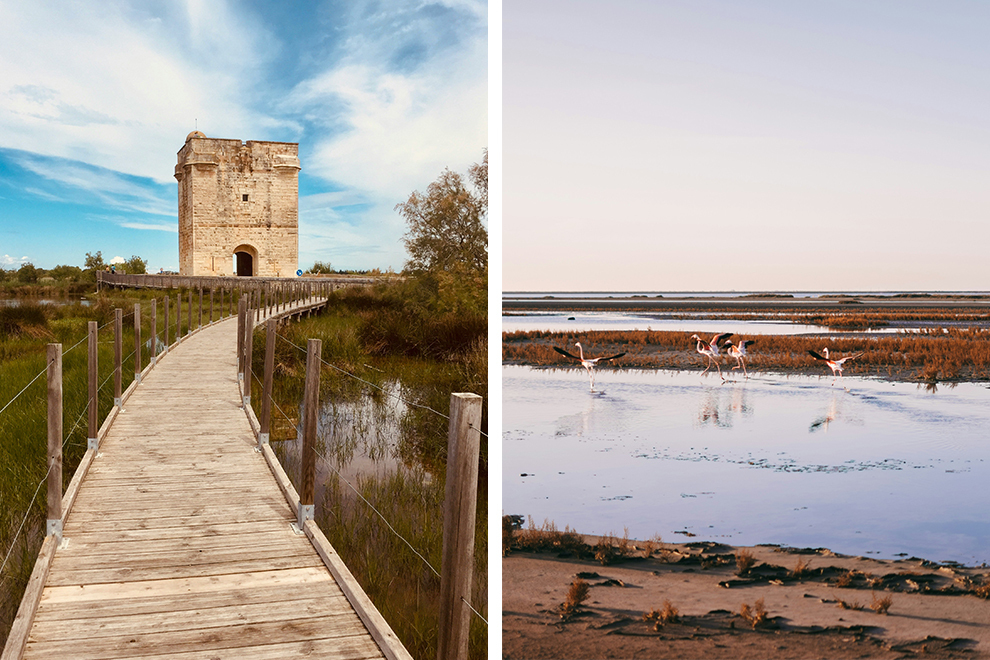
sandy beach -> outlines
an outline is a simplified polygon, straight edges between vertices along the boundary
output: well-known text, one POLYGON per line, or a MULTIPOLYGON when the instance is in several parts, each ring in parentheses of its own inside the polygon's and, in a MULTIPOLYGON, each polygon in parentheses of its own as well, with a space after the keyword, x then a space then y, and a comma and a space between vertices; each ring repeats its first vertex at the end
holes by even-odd
MULTIPOLYGON (((510 551, 503 559, 502 611, 503 658, 707 658, 990 658, 990 601, 975 592, 990 580, 990 569, 937 564, 913 557, 894 561, 840 555, 824 549, 800 549, 765 546, 741 548, 711 543, 666 544, 646 558, 643 543, 629 542, 629 557, 608 565, 571 551, 562 553, 510 551), (580 578, 590 586, 588 597, 572 616, 562 616, 561 608, 573 583, 580 578), (744 602, 752 608, 762 598, 768 620, 755 628, 739 614, 744 602), (678 620, 659 624, 643 615, 662 609, 665 600, 678 610, 678 620), (754 566, 740 576, 735 556, 749 552, 754 566), (879 615, 869 606, 884 597, 891 597, 888 613, 879 615)), ((593 547, 598 537, 583 537, 593 547)))

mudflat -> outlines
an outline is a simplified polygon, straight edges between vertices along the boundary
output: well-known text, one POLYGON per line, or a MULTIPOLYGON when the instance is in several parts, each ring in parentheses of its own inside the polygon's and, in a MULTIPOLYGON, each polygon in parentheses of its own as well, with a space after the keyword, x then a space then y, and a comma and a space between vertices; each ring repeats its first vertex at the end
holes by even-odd
MULTIPOLYGON (((502 637, 504 658, 734 658, 990 658, 989 569, 937 564, 913 557, 895 561, 838 555, 824 549, 801 549, 766 546, 739 548, 715 543, 665 544, 660 550, 632 542, 623 542, 626 556, 604 566, 592 556, 573 551, 539 553, 511 551, 502 559, 502 637), (588 597, 566 614, 563 606, 574 583, 580 579, 588 585, 588 597), (745 603, 750 615, 764 609, 766 618, 755 625, 740 613, 745 603), (666 622, 659 621, 666 601, 677 616, 666 622), (739 570, 738 556, 751 557, 749 570, 739 570), (888 609, 882 615, 870 607, 881 608, 887 598, 888 609)), ((595 537, 583 537, 591 549, 600 541, 595 537)))

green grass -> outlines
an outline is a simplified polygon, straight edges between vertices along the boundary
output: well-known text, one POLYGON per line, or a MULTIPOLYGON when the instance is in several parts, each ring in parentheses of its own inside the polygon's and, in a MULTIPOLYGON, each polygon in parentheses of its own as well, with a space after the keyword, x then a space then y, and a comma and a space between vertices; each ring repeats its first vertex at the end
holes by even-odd
MULTIPOLYGON (((305 368, 305 354, 296 347, 304 348, 309 337, 322 339, 322 358, 336 367, 324 367, 321 373, 321 403, 318 451, 343 472, 356 454, 368 454, 376 462, 372 472, 347 479, 434 568, 441 570, 444 483, 448 421, 422 405, 447 416, 451 392, 474 391, 487 399, 487 356, 482 342, 466 341, 466 348, 441 360, 369 346, 364 324, 376 313, 370 297, 360 296, 356 305, 336 304, 332 310, 313 318, 281 325, 279 332, 289 341, 276 340, 276 362, 273 398, 282 412, 273 407, 271 444, 290 477, 298 486, 299 448, 296 439, 305 368), (418 405, 410 407, 396 401, 395 396, 418 405)), ((317 522, 353 574, 414 657, 431 660, 436 656, 439 612, 439 577, 330 468, 321 468, 318 459, 317 522)), ((475 559, 472 604, 485 615, 487 602, 487 440, 483 437, 475 542, 475 559)), ((252 405, 259 413, 266 335, 260 328, 254 338, 252 405)), ((488 626, 472 614, 469 656, 477 660, 487 657, 488 626)))

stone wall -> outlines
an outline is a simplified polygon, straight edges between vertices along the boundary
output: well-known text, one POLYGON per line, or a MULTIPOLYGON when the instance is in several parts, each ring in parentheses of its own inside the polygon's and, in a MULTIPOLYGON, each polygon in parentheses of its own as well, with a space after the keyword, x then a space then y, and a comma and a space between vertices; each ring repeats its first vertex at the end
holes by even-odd
POLYGON ((179 183, 179 249, 180 271, 181 275, 235 275, 233 253, 242 249, 253 256, 253 276, 291 277, 298 268, 298 144, 209 138, 198 132, 189 135, 178 155, 175 176, 179 183))

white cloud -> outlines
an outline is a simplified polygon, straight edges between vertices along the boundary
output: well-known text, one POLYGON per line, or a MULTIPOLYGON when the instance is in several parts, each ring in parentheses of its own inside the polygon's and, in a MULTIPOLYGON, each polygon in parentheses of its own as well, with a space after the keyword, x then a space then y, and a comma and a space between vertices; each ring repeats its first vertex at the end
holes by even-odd
POLYGON ((125 222, 119 222, 120 226, 125 228, 141 230, 164 231, 166 232, 177 233, 178 229, 177 225, 171 224, 139 223, 141 222, 125 222))
POLYGON ((11 255, 4 254, 2 258, 0 258, 0 264, 9 266, 10 265, 19 265, 24 263, 30 261, 29 256, 24 256, 19 259, 9 256, 11 255))
POLYGON ((122 257, 118 255, 109 260, 108 264, 121 264, 126 263, 126 260, 122 257))
POLYGON ((271 124, 272 119, 259 117, 247 101, 254 88, 245 84, 274 48, 260 26, 248 22, 249 13, 231 10, 227 2, 188 2, 184 12, 170 5, 161 6, 161 16, 152 16, 124 2, 103 3, 97 8, 83 3, 39 3, 32 0, 17 0, 0 4, 0 21, 5 27, 0 52, 0 146, 88 162, 110 169, 148 177, 160 182, 171 181, 177 151, 198 117, 200 130, 217 135, 253 134, 259 124, 271 124))

